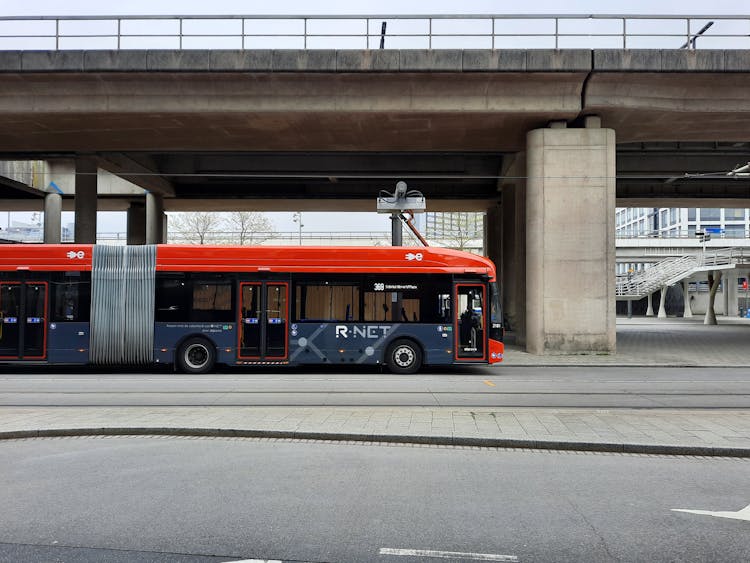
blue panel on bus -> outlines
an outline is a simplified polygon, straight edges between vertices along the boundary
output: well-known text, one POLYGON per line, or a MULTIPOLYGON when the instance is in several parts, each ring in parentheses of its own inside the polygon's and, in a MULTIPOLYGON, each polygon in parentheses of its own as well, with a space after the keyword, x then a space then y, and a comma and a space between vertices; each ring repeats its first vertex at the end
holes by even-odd
POLYGON ((289 355, 290 363, 297 364, 347 363, 354 364, 373 364, 382 363, 386 349, 396 338, 409 337, 418 341, 425 351, 425 363, 434 365, 454 363, 452 326, 448 325, 410 323, 389 324, 367 323, 293 323, 290 328, 289 355))
POLYGON ((40 324, 42 321, 42 319, 38 317, 27 317, 26 321, 28 325, 29 324, 40 324))
POLYGON ((259 320, 258 318, 243 318, 244 324, 258 324, 259 320))
POLYGON ((268 321, 269 324, 283 324, 283 319, 279 318, 269 318, 268 321))
POLYGON ((88 362, 89 356, 89 323, 83 322, 54 322, 49 324, 47 343, 47 357, 50 363, 63 363, 84 364, 88 362))

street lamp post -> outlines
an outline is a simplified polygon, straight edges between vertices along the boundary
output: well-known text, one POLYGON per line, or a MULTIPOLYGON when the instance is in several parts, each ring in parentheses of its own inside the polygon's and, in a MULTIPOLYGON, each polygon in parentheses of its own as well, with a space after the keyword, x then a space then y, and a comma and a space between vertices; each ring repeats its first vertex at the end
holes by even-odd
MULTIPOLYGON (((632 319, 632 299, 628 299, 627 302, 627 317, 628 319, 632 319)), ((631 280, 633 272, 633 268, 629 268, 628 271, 627 275, 628 283, 628 291, 631 291, 631 280)))
POLYGON ((302 219, 302 212, 294 212, 293 217, 293 221, 297 223, 298 223, 299 233, 299 245, 302 246, 302 229, 304 225, 303 226, 302 219))

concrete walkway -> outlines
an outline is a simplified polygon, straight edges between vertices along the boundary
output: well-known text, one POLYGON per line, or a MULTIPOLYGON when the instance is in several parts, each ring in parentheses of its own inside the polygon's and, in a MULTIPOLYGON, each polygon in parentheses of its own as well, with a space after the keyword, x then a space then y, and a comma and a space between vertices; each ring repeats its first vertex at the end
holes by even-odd
POLYGON ((512 337, 506 348, 505 363, 509 365, 530 366, 573 366, 577 365, 596 366, 622 366, 637 367, 641 366, 714 367, 750 367, 750 319, 734 317, 718 317, 718 325, 703 325, 703 315, 691 318, 679 318, 673 317, 662 319, 651 317, 617 318, 617 350, 615 354, 579 354, 536 356, 528 353, 521 347, 514 345, 512 337))
POLYGON ((691 409, 669 410, 631 409, 509 409, 398 407, 36 407, 5 407, 0 410, 0 439, 48 436, 113 434, 205 435, 419 443, 460 445, 673 454, 750 456, 750 411, 691 409))

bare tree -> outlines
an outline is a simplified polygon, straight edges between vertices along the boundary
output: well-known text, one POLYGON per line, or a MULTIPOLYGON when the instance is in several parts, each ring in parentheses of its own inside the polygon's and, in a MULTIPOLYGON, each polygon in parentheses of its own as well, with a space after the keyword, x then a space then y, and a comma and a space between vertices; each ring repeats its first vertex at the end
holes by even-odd
POLYGON ((460 250, 466 250, 472 241, 478 239, 482 239, 482 233, 477 230, 476 220, 468 213, 459 213, 452 226, 451 230, 445 233, 446 242, 448 247, 460 250))
POLYGON ((228 223, 234 239, 233 241, 241 245, 250 244, 256 244, 270 238, 270 234, 274 232, 274 228, 272 223, 268 217, 261 213, 252 211, 237 211, 229 213, 228 223))
POLYGON ((179 237, 181 243, 183 241, 189 243, 203 245, 209 242, 208 238, 212 232, 220 231, 224 223, 224 221, 220 214, 215 212, 189 212, 187 213, 176 213, 170 216, 169 225, 179 237))

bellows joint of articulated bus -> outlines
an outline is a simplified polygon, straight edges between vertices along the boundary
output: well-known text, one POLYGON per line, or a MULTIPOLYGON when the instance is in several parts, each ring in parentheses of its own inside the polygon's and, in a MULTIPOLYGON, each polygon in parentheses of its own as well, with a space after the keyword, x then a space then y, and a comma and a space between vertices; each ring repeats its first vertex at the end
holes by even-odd
POLYGON ((126 364, 131 365, 153 363, 155 274, 156 264, 156 245, 124 246, 94 245, 92 275, 90 361, 95 364, 108 365, 126 364))

